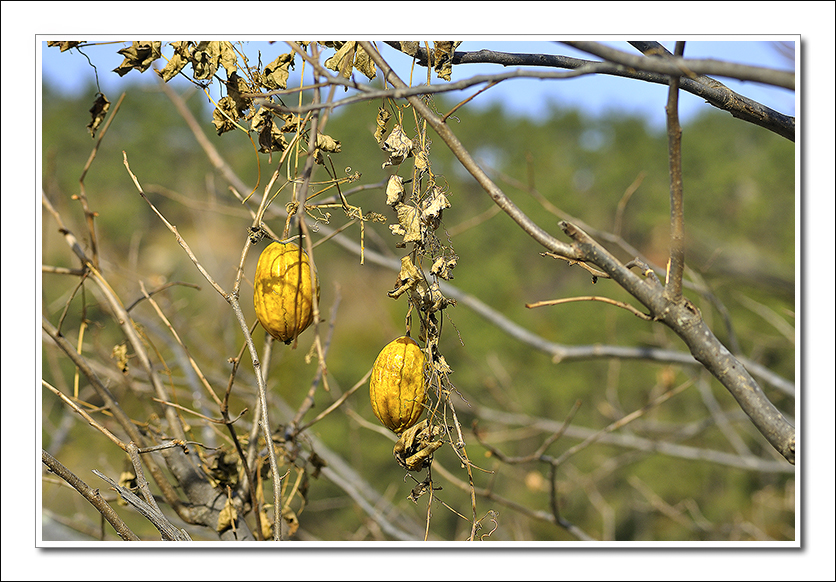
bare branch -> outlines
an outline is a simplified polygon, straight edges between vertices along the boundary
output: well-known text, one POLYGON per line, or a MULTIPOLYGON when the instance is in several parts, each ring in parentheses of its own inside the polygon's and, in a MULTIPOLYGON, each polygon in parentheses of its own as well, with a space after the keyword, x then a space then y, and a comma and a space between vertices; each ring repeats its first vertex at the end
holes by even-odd
MULTIPOLYGON (((597 442, 632 449, 659 453, 678 458, 712 462, 720 465, 767 473, 794 473, 795 468, 783 461, 775 461, 752 456, 746 457, 706 448, 701 448, 651 439, 624 432, 615 432, 600 434, 600 430, 570 424, 565 430, 564 437, 584 440, 595 437, 597 442)), ((562 423, 555 420, 536 417, 531 415, 492 409, 478 404, 473 404, 473 413, 483 420, 534 428, 551 433, 561 429, 562 423)))
POLYGON ((526 308, 534 308, 546 306, 557 305, 581 301, 596 301, 606 303, 620 307, 628 311, 638 317, 647 321, 653 320, 652 317, 636 309, 628 304, 605 297, 595 296, 587 296, 583 297, 576 297, 553 300, 547 300, 526 304, 526 308))
POLYGON ((42 462, 51 471, 63 479, 73 487, 99 511, 105 520, 112 525, 119 536, 126 541, 141 541, 138 537, 101 496, 98 489, 92 489, 84 482, 46 451, 42 449, 42 462))
POLYGON ((697 79, 699 75, 713 75, 757 82, 782 87, 791 90, 795 90, 795 73, 790 71, 782 71, 760 67, 707 59, 684 59, 678 53, 674 58, 658 59, 641 57, 620 51, 597 42, 580 41, 582 42, 563 42, 568 45, 610 61, 639 70, 644 70, 674 76, 682 75, 697 79))
MULTIPOLYGON (((678 302, 682 295, 682 281, 685 268, 683 191, 682 178, 681 128, 678 117, 679 77, 671 75, 668 101, 666 106, 670 176, 670 201, 671 229, 670 256, 668 264, 665 293, 667 300, 678 302)), ((684 42, 678 41, 675 48, 677 56, 681 55, 684 48, 684 42)))
POLYGON ((119 485, 113 480, 96 470, 93 470, 94 474, 104 480, 130 505, 153 524, 158 529, 162 535, 162 539, 168 541, 192 541, 188 533, 181 529, 174 527, 156 505, 144 501, 129 490, 119 485))
MULTIPOLYGON (((681 79, 681 89, 704 99, 713 106, 730 113, 735 117, 765 128, 795 142, 795 118, 783 114, 732 91, 717 81, 702 76, 697 80, 686 78, 681 79)), ((593 65, 606 68, 596 68, 595 72, 664 85, 669 85, 669 75, 637 69, 627 66, 614 63, 602 63, 557 55, 506 53, 484 50, 473 52, 456 52, 452 60, 452 64, 486 63, 495 63, 507 66, 540 66, 576 69, 593 65)), ((419 48, 418 55, 425 55, 423 48, 419 48)), ((424 64, 425 60, 419 60, 419 64, 424 64)))

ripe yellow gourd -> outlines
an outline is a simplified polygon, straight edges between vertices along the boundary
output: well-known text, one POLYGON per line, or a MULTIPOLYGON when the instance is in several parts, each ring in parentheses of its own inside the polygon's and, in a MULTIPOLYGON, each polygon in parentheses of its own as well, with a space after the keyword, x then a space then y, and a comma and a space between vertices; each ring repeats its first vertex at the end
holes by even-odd
MULTIPOLYGON (((313 311, 310 261, 307 253, 294 243, 285 243, 273 242, 260 254, 254 280, 254 305, 257 317, 262 326, 276 339, 288 343, 313 323, 313 311)), ((317 300, 319 300, 320 292, 319 282, 314 270, 314 278, 317 300)))
POLYGON ((403 336, 389 343, 379 354, 373 366, 370 382, 370 397, 373 411, 382 424, 397 434, 401 433, 414 425, 422 415, 426 399, 426 392, 424 376, 424 355, 416 342, 407 336, 403 336))

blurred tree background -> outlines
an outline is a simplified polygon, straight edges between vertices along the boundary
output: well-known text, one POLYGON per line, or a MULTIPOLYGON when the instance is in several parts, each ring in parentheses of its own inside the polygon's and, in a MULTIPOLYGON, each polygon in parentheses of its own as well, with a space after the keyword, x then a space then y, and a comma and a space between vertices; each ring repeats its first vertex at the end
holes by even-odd
MULTIPOLYGON (((593 539, 631 541, 795 540, 795 471, 764 441, 723 386, 699 366, 631 359, 595 358, 557 362, 460 303, 444 311, 440 348, 451 368, 470 459, 485 471, 473 471, 480 534, 491 540, 576 540, 578 535, 547 520, 555 500, 559 515, 593 539), (551 498, 549 465, 536 459, 511 464, 499 458, 531 456, 578 406, 567 431, 545 450, 555 458, 592 435, 685 382, 689 386, 619 430, 569 456, 556 471, 556 500, 551 498), (653 447, 659 441, 683 448, 653 447)), ((122 161, 123 150, 148 196, 223 288, 231 289, 252 217, 200 148, 185 121, 159 87, 145 83, 125 86, 125 97, 83 182, 96 225, 102 269, 126 305, 142 298, 139 281, 149 290, 179 283, 153 295, 216 391, 222 395, 244 340, 231 309, 202 276, 133 185, 122 161)), ((683 126, 687 280, 694 284, 685 291, 725 346, 791 381, 795 377, 795 158, 793 142, 707 106, 704 114, 683 126)), ((458 109, 447 123, 491 177, 530 216, 552 233, 560 219, 576 219, 592 229, 619 237, 664 270, 670 230, 667 135, 650 129, 642 119, 616 112, 596 119, 556 106, 538 120, 517 116, 499 107, 468 106, 458 109)), ((527 302, 594 295, 637 304, 622 288, 541 254, 543 249, 497 208, 432 132, 432 168, 452 203, 437 234, 460 257, 451 284, 544 340, 563 345, 643 346, 688 353, 672 331, 607 304, 588 302, 528 309, 527 302)), ((330 240, 314 248, 326 328, 334 322, 327 359, 328 392, 318 389, 308 420, 323 411, 367 373, 381 347, 404 332, 405 302, 388 297, 397 273, 330 240)), ((350 396, 339 409, 307 429, 315 440, 349 465, 380 494, 381 512, 392 507, 421 525, 427 519, 426 496, 416 503, 406 499, 414 484, 392 460, 391 445, 372 414, 366 385, 350 396)), ((111 353, 125 338, 92 293, 76 290, 68 275, 43 272, 43 314, 75 344, 83 320, 87 322, 82 351, 134 421, 154 423, 139 394, 153 394, 132 361, 124 375, 111 353)), ((43 89, 43 181, 45 194, 83 245, 89 245, 82 208, 74 196, 94 143, 87 131, 95 85, 76 98, 60 94, 46 80, 43 89)), ((392 171, 373 135, 379 102, 362 102, 333 111, 325 131, 342 145, 332 159, 338 175, 362 174, 349 203, 393 219, 382 185, 392 171)), ((89 472, 95 468, 114 478, 124 471, 125 456, 44 388, 42 414, 43 447, 94 487, 106 488, 89 472)), ((305 473, 305 503, 296 502, 297 540, 391 540, 339 482, 305 473)), ((130 311, 156 359, 155 368, 181 405, 218 417, 154 309, 144 300, 130 311)), ((430 539, 464 540, 471 530, 468 478, 449 445, 436 452, 430 539)), ((285 425, 305 397, 318 369, 309 331, 295 348, 274 343, 267 373, 274 424, 285 425)), ((246 204, 254 208, 279 155, 258 154, 242 131, 216 136, 204 94, 179 85, 180 92, 214 147, 256 195, 246 204)), ((73 490, 45 476, 42 505, 47 516, 96 539, 103 530, 97 512, 73 490)), ((73 269, 79 266, 49 213, 43 212, 43 265, 73 269)), ((42 378, 65 394, 73 394, 75 367, 44 339, 42 378)), ((256 381, 245 351, 230 404, 231 417, 246 409, 241 426, 252 421, 256 381)), ((385 223, 365 223, 365 249, 397 260, 402 253, 385 223)), ((248 254, 240 300, 247 321, 253 323, 252 276, 263 241, 248 254)), ((217 447, 225 443, 219 430, 189 414, 182 414, 197 439, 217 447)), ((142 539, 155 539, 155 528, 128 508, 116 508, 142 539)), ((335 208, 328 225, 309 221, 314 244, 348 220, 335 208)), ((794 397, 767 384, 761 386, 779 410, 794 411, 794 397)), ((285 219, 270 208, 264 222, 280 233, 285 219)), ((447 112, 456 104, 438 95, 430 100, 435 111, 447 112)), ((79 399, 101 406, 82 376, 79 399)), ((359 244, 360 230, 356 223, 341 233, 359 244)), ((624 262, 632 256, 608 241, 605 245, 624 262)), ((212 531, 189 531, 194 539, 218 539, 212 531)), ((264 330, 257 327, 253 337, 261 350, 264 330)))

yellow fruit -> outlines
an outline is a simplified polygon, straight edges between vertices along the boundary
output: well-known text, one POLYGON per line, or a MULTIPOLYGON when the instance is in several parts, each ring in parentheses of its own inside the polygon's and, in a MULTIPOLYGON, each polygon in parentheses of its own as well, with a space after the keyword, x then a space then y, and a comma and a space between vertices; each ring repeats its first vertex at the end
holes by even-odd
POLYGON ((423 369, 425 356, 415 341, 404 335, 385 346, 378 356, 373 366, 370 382, 370 397, 373 411, 382 424, 398 435, 415 424, 422 415, 426 398, 426 392, 423 369))
MULTIPOLYGON (((259 322, 273 337, 288 344, 313 322, 312 288, 309 256, 294 243, 285 243, 273 242, 260 254, 254 280, 254 306, 259 322)), ((317 301, 320 295, 319 282, 314 271, 317 301)))

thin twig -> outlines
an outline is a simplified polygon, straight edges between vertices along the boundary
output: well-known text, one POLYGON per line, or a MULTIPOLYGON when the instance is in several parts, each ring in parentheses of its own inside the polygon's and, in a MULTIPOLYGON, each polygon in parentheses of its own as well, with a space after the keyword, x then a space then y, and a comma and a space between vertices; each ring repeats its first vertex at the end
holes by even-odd
POLYGON ((90 426, 92 426, 101 432, 123 450, 127 451, 127 445, 119 438, 106 428, 93 419, 85 410, 80 407, 70 398, 44 380, 42 380, 42 385, 58 396, 63 402, 69 406, 86 420, 90 426))
POLYGON ((597 433, 590 436, 582 442, 570 448, 553 461, 555 465, 559 465, 563 463, 571 456, 582 450, 598 440, 603 436, 625 426, 665 402, 672 397, 680 393, 692 385, 693 381, 689 379, 681 385, 666 392, 653 400, 643 407, 627 415, 612 423, 597 433))
POLYGON ((548 447, 559 439, 565 432, 581 405, 581 401, 577 400, 565 419, 561 427, 546 438, 537 450, 528 455, 519 457, 510 457, 506 455, 500 450, 484 440, 482 432, 478 430, 476 421, 474 421, 473 428, 474 435, 479 443, 490 451, 492 455, 504 463, 509 464, 520 464, 529 463, 533 461, 542 460, 548 447))
POLYGON ((338 408, 355 392, 361 387, 365 385, 371 374, 372 369, 370 368, 362 378, 338 399, 317 416, 307 423, 297 428, 293 432, 293 436, 300 434, 338 408))
MULTIPOLYGON (((318 366, 317 371, 312 382, 307 395, 292 421, 286 430, 287 434, 292 438, 301 433, 312 424, 319 420, 341 403, 347 396, 346 394, 333 405, 327 409, 313 420, 300 428, 299 424, 306 413, 314 406, 315 402, 314 396, 317 387, 324 376, 324 366, 318 366)), ((331 342, 336 322, 337 309, 339 305, 341 296, 339 292, 339 286, 337 286, 334 304, 332 305, 330 321, 326 337, 323 355, 327 355, 331 342)), ((370 375, 371 369, 366 377, 370 375)))
POLYGON ((140 288, 145 298, 151 305, 160 319, 169 330, 177 344, 182 348, 185 353, 189 363, 200 381, 205 390, 212 398, 219 407, 221 402, 214 390, 211 386, 195 360, 175 329, 151 295, 146 291, 144 282, 140 281, 140 288))
POLYGON ((520 503, 497 494, 487 488, 473 488, 473 486, 459 479, 440 464, 434 463, 434 470, 438 472, 453 485, 464 491, 472 491, 476 495, 508 507, 530 518, 554 524, 564 528, 571 536, 583 541, 594 541, 594 539, 581 529, 565 520, 557 521, 552 513, 534 510, 520 503))
POLYGON ((578 265, 593 275, 593 282, 598 278, 611 279, 610 275, 598 269, 593 268, 584 261, 569 258, 553 252, 543 252, 540 256, 545 256, 566 261, 569 266, 578 265))
POLYGON ((100 268, 99 264, 98 245, 94 220, 97 214, 90 209, 86 194, 86 190, 84 182, 86 175, 94 160, 104 137, 106 134, 126 95, 127 94, 123 92, 102 128, 97 141, 93 149, 90 154, 79 179, 79 194, 76 198, 81 202, 87 223, 90 238, 91 258, 93 264, 96 269, 100 268))
POLYGON ((547 306, 563 304, 572 302, 589 301, 596 301, 606 303, 620 307, 632 313, 638 317, 647 321, 652 321, 653 317, 640 311, 628 304, 608 298, 599 296, 585 296, 583 297, 577 297, 552 300, 547 300, 525 304, 526 308, 535 308, 547 306))
POLYGON ((245 407, 235 418, 225 419, 215 419, 207 416, 187 407, 172 402, 164 401, 154 398, 151 400, 153 400, 167 406, 173 407, 179 410, 186 412, 213 424, 223 424, 228 425, 234 423, 242 417, 249 410, 245 407))
POLYGON ((169 282, 163 285, 145 293, 126 308, 126 311, 129 312, 137 305, 147 298, 173 286, 180 286, 189 287, 198 290, 202 289, 198 285, 186 282, 173 281, 175 282, 169 282))
POLYGON ((189 257, 204 277, 221 296, 226 298, 227 294, 203 267, 185 240, 178 232, 177 227, 168 222, 162 214, 156 207, 147 197, 135 175, 131 171, 126 152, 123 150, 123 162, 140 195, 163 222, 166 226, 175 236, 178 243, 186 252, 189 257))

